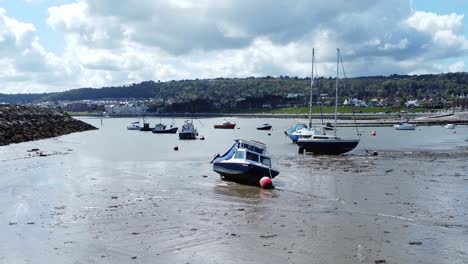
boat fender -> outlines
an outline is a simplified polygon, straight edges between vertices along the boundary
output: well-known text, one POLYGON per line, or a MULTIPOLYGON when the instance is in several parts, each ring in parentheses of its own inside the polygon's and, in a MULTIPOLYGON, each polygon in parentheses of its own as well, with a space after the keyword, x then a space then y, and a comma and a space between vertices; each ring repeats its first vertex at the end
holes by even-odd
POLYGON ((265 176, 261 178, 259 183, 261 187, 261 188, 268 189, 272 188, 273 186, 271 178, 265 176))
POLYGON ((372 131, 371 135, 374 136, 378 135, 377 134, 376 130, 375 130, 373 131, 372 131))
POLYGON ((178 151, 179 149, 178 145, 177 147, 176 145, 174 148, 174 151, 178 151))

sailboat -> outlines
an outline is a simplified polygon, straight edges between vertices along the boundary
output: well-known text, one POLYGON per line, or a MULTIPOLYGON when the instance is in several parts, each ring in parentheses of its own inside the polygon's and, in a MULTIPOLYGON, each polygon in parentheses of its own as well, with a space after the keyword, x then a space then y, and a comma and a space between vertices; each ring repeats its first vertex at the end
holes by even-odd
POLYGON ((297 143, 299 147, 299 153, 310 152, 314 154, 339 155, 350 151, 354 149, 359 143, 360 139, 342 139, 336 135, 337 129, 338 96, 339 78, 339 70, 340 60, 342 62, 340 51, 341 50, 337 49, 337 68, 336 85, 335 108, 335 116, 334 133, 333 135, 327 134, 322 131, 322 133, 317 133, 309 137, 303 137, 298 139, 297 143))
POLYGON ((312 127, 312 117, 313 95, 314 75, 315 55, 315 51, 316 50, 312 49, 312 58, 311 75, 310 92, 309 111, 309 115, 308 126, 305 124, 301 123, 297 123, 294 128, 292 128, 289 130, 284 132, 289 136, 293 143, 297 143, 298 139, 301 138, 307 138, 312 136, 318 133, 318 131, 312 127))

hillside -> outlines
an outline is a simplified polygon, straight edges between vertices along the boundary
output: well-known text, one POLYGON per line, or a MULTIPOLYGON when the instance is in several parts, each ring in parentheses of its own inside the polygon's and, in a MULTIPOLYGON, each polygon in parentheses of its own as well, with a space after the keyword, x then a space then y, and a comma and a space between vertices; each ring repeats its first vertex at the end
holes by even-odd
MULTIPOLYGON (((59 93, 39 94, 14 94, 10 95, 0 94, 0 102, 13 103, 26 103, 48 101, 97 100, 111 98, 117 99, 130 98, 142 99, 153 98, 171 99, 175 102, 184 102, 196 99, 200 99, 218 102, 222 104, 239 101, 239 99, 273 97, 286 98, 288 94, 308 94, 310 79, 284 76, 278 77, 266 77, 259 78, 223 78, 200 80, 187 80, 163 82, 146 81, 142 83, 116 87, 104 87, 99 89, 87 88, 75 89, 59 93)), ((449 73, 433 75, 399 75, 364 77, 351 78, 340 82, 340 97, 354 97, 366 100, 377 98, 381 99, 389 97, 422 99, 428 97, 438 99, 442 98, 450 99, 451 95, 468 94, 468 73, 449 73)), ((323 93, 334 95, 335 81, 332 77, 320 77, 316 83, 323 93)))

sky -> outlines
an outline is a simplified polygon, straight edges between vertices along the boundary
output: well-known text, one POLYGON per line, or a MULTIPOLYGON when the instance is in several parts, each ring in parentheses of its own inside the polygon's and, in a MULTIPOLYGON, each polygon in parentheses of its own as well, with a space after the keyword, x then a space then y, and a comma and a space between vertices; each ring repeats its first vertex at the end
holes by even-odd
POLYGON ((54 92, 84 87, 120 86, 150 80, 166 81, 170 80, 273 76, 310 76, 311 49, 315 48, 318 76, 336 76, 336 49, 340 48, 347 77, 401 74, 415 74, 461 72, 468 66, 468 19, 464 16, 468 8, 468 0, 299 0, 283 1, 261 0, 85 0, 0 0, 0 93, 31 93, 54 92))

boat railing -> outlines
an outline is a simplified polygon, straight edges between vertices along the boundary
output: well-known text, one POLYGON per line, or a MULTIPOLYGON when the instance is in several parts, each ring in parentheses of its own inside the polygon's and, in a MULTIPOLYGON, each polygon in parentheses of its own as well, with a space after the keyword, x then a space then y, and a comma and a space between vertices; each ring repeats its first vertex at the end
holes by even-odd
POLYGON ((266 152, 266 145, 263 143, 253 140, 245 140, 239 139, 237 140, 239 143, 241 148, 244 148, 260 154, 265 154, 266 152))

